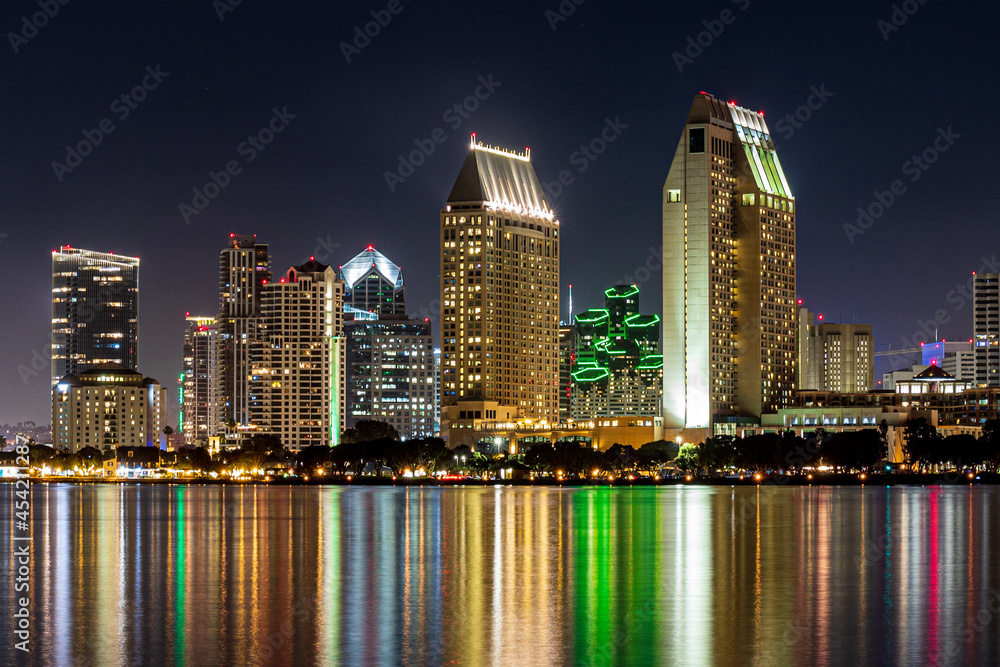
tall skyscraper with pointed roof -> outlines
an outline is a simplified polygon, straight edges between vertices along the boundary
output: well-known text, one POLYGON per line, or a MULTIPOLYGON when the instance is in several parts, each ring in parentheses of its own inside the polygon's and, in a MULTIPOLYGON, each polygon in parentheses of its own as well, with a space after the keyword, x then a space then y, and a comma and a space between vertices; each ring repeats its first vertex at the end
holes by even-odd
POLYGON ((370 245, 365 250, 340 267, 339 275, 345 284, 344 302, 350 312, 365 312, 377 315, 406 315, 402 269, 370 245))
POLYGON ((733 432, 740 422, 755 422, 763 412, 771 412, 789 404, 796 379, 797 333, 796 321, 795 202, 762 112, 754 112, 703 92, 695 96, 663 189, 663 349, 678 356, 664 359, 664 425, 671 428, 714 428, 717 433, 733 432))
POLYGON ((530 160, 530 150, 520 153, 485 146, 473 137, 468 154, 440 216, 441 228, 441 358, 442 406, 481 398, 517 408, 520 418, 558 422, 559 401, 559 223, 550 207, 530 160))

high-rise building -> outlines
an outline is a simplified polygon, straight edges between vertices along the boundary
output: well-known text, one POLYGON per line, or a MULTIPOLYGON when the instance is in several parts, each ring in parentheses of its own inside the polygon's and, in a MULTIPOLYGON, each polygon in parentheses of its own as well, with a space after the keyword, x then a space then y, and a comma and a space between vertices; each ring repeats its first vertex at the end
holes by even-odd
POLYGON ((975 274, 973 289, 975 357, 976 368, 976 383, 981 386, 1000 386, 1000 273, 975 274))
POLYGON ((370 312, 376 316, 387 315, 406 315, 402 269, 369 245, 365 250, 340 267, 340 278, 345 282, 345 293, 344 302, 347 313, 360 315, 357 319, 374 319, 363 315, 370 312))
POLYGON ((800 363, 804 363, 804 368, 800 368, 798 389, 854 393, 868 392, 874 389, 874 360, 872 324, 840 324, 814 321, 815 316, 803 307, 799 312, 800 331, 798 344, 801 348, 800 363))
POLYGON ((514 407, 522 418, 556 423, 559 410, 559 227, 530 161, 530 150, 522 154, 485 146, 473 139, 469 152, 441 214, 441 296, 442 402, 445 407, 476 398, 514 407))
POLYGON ((110 363, 94 366, 78 374, 67 374, 56 383, 52 395, 52 441, 55 448, 75 452, 88 446, 100 449, 143 446, 158 447, 161 433, 166 423, 166 390, 155 380, 117 363, 110 363))
POLYGON ((560 378, 559 397, 559 423, 567 423, 572 417, 571 407, 572 387, 572 374, 576 360, 577 328, 575 324, 561 323, 559 331, 559 374, 560 378))
POLYGON ((605 290, 605 308, 586 310, 576 316, 575 362, 571 376, 571 418, 575 421, 593 420, 602 417, 621 417, 632 416, 659 417, 662 398, 663 357, 659 352, 659 315, 639 315, 638 308, 639 288, 634 285, 617 285, 605 290))
POLYGON ((441 347, 434 347, 435 383, 434 436, 439 438, 441 434, 441 347))
POLYGON ((220 252, 220 308, 216 323, 218 334, 218 398, 221 406, 219 417, 224 426, 232 420, 239 427, 248 427, 251 421, 250 412, 251 345, 257 336, 258 317, 260 313, 260 297, 262 289, 271 279, 268 245, 257 242, 256 237, 230 234, 228 246, 220 252))
POLYGON ((118 364, 130 370, 137 368, 139 258, 79 249, 64 246, 52 253, 52 297, 51 376, 53 387, 63 376, 79 373, 94 365, 118 364))
POLYGON ((262 285, 259 298, 260 312, 256 339, 252 346, 250 418, 256 432, 278 436, 285 447, 295 450, 314 445, 339 445, 345 415, 344 388, 343 285, 332 268, 311 259, 303 265, 290 267, 282 279, 262 285))
POLYGON ((959 381, 975 381, 976 375, 974 343, 971 339, 967 341, 937 341, 921 345, 921 364, 927 366, 935 365, 939 367, 959 381))
POLYGON ((218 360, 218 331, 214 317, 187 316, 188 326, 186 330, 183 349, 183 370, 180 376, 178 402, 180 408, 178 422, 186 443, 206 445, 209 437, 219 434, 221 428, 220 403, 218 396, 219 384, 216 371, 218 360))
POLYGON ((762 113, 721 101, 703 91, 694 98, 663 189, 663 348, 680 354, 678 361, 664 366, 664 425, 669 428, 713 428, 717 433, 730 432, 741 422, 755 423, 763 412, 772 412, 789 404, 796 381, 795 230, 795 202, 762 113))
POLYGON ((375 321, 358 320, 345 322, 346 366, 347 427, 352 427, 362 420, 377 420, 391 424, 403 439, 431 437, 435 434, 435 416, 437 411, 434 350, 431 326, 428 321, 407 319, 405 315, 387 315, 375 321))

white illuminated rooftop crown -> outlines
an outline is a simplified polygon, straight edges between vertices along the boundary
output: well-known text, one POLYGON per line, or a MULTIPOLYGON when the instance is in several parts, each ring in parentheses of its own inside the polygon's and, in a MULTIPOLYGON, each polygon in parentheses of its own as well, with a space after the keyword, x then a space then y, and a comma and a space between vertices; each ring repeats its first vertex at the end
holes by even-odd
POLYGON ((401 268, 393 263, 370 245, 365 250, 353 258, 341 267, 342 275, 349 289, 353 289, 358 282, 373 268, 387 281, 394 285, 395 290, 401 288, 403 284, 401 268))
POLYGON ((481 203, 487 208, 553 220, 554 215, 546 200, 544 192, 530 161, 530 149, 526 148, 524 154, 486 145, 476 140, 476 136, 472 135, 469 153, 447 201, 448 204, 467 203, 481 203))

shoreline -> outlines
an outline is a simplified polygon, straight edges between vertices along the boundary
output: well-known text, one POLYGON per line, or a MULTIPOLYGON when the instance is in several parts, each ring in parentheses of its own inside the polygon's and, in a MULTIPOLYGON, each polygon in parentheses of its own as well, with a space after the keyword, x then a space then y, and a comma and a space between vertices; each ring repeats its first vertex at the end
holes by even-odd
MULTIPOLYGON (((707 486, 731 487, 742 486, 782 487, 787 486, 918 486, 1000 485, 1000 473, 981 473, 970 479, 967 473, 951 472, 931 474, 882 474, 868 475, 863 479, 857 474, 837 474, 781 476, 764 476, 759 480, 749 477, 745 479, 713 477, 685 479, 663 479, 605 480, 589 479, 556 481, 552 480, 469 480, 440 482, 428 479, 355 478, 349 481, 334 479, 319 481, 305 481, 295 478, 272 480, 184 479, 135 479, 67 477, 51 478, 30 478, 31 483, 49 484, 190 485, 272 486, 285 487, 388 487, 392 486, 415 487, 485 487, 502 486, 535 487, 606 487, 610 488, 707 486)), ((19 478, 0 478, 0 483, 14 483, 19 478)))

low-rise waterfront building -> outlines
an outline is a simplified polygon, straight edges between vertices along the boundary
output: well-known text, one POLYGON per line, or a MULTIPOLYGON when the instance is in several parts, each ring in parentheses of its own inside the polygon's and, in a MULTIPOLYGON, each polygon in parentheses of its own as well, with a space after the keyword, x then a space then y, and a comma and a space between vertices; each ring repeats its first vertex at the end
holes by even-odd
POLYGON ((157 381, 119 364, 103 364, 77 374, 64 375, 57 383, 52 392, 52 438, 54 447, 74 452, 89 446, 102 449, 125 446, 138 447, 159 447, 161 434, 166 422, 166 389, 157 381))

